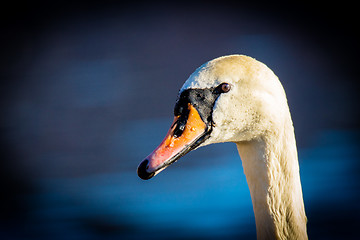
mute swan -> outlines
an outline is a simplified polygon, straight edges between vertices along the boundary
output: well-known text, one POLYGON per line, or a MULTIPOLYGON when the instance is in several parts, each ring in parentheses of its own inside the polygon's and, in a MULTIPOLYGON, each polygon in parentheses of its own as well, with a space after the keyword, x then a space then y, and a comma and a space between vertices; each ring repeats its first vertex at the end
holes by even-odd
POLYGON ((307 239, 306 224, 307 220, 304 208, 293 125, 284 90, 276 75, 264 64, 250 57, 242 55, 231 55, 218 58, 208 62, 199 67, 188 79, 180 90, 174 109, 174 121, 164 140, 145 160, 141 162, 137 170, 139 177, 145 180, 154 176, 184 155, 193 149, 214 143, 227 142, 232 142, 236 143, 250 191, 255 216, 257 239, 307 239))

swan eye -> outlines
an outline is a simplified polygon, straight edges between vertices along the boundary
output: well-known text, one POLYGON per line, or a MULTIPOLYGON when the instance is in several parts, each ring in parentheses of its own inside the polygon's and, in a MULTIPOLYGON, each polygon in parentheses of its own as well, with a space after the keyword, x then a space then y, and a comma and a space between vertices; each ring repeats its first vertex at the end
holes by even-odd
POLYGON ((221 90, 224 94, 225 93, 229 92, 231 88, 230 84, 226 83, 222 83, 221 86, 221 90))

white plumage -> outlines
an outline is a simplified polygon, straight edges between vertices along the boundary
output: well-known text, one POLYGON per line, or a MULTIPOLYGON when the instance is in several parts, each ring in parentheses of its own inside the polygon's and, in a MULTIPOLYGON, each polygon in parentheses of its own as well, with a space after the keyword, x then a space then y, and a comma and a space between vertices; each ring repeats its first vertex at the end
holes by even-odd
POLYGON ((208 88, 215 87, 224 82, 229 83, 232 88, 229 92, 220 96, 217 100, 213 109, 213 119, 215 126, 209 138, 198 147, 214 143, 225 142, 232 142, 236 143, 243 165, 244 170, 250 190, 256 222, 257 234, 258 239, 307 239, 306 224, 307 220, 305 215, 294 131, 285 93, 280 82, 274 73, 264 64, 252 58, 241 55, 231 55, 211 60, 200 67, 188 78, 179 93, 190 88, 208 88))

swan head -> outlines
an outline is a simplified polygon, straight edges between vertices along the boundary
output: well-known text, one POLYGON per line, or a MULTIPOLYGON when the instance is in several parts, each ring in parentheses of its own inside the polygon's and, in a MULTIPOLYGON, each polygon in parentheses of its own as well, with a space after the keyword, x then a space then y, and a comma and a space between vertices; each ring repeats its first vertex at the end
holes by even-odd
POLYGON ((250 141, 262 137, 269 131, 282 125, 282 120, 288 109, 285 93, 276 75, 264 64, 250 57, 242 55, 229 55, 212 60, 202 65, 189 77, 180 90, 174 109, 174 120, 166 136, 159 146, 138 166, 138 176, 143 179, 149 179, 158 173, 193 149, 213 143, 250 141))

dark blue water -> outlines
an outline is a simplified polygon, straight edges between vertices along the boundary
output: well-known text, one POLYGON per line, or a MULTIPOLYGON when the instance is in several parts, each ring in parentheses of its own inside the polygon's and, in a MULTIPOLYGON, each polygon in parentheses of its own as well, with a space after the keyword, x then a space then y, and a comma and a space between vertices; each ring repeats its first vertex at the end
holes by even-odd
MULTIPOLYGON (((141 181, 136 174, 136 161, 128 164, 133 168, 126 171, 98 174, 82 177, 46 179, 39 182, 40 192, 25 196, 32 207, 21 228, 26 230, 18 234, 22 236, 43 239, 137 239, 145 238, 154 239, 218 239, 255 238, 255 225, 250 196, 243 170, 234 144, 220 144, 198 149, 204 153, 191 154, 169 168, 150 181, 141 181), (212 157, 206 156, 205 151, 221 152, 212 157)), ((352 237, 354 233, 348 229, 348 216, 344 212, 353 216, 357 222, 352 222, 354 225, 358 223, 360 211, 358 204, 360 183, 358 174, 359 168, 355 135, 351 132, 334 130, 321 133, 313 147, 299 150, 301 175, 305 205, 309 220, 309 235, 322 239, 336 239, 341 236, 352 237), (326 225, 332 218, 340 224, 338 230, 336 225, 326 225)), ((141 159, 147 152, 141 149, 131 149, 135 144, 150 145, 145 135, 152 135, 152 132, 145 134, 144 138, 138 138, 142 127, 148 127, 143 121, 128 123, 126 132, 118 136, 118 140, 129 141, 129 156, 133 155, 133 159, 141 159), (132 138, 127 134, 131 132, 132 138)), ((166 120, 153 120, 148 123, 154 132, 162 132, 161 126, 166 120)))
POLYGON ((202 5, 176 6, 154 4, 143 7, 127 8, 101 5, 90 9, 83 5, 59 8, 54 15, 49 12, 41 12, 35 4, 30 12, 18 11, 4 23, 7 27, 2 32, 5 43, 0 64, 1 75, 0 98, 1 102, 0 221, 0 239, 67 239, 256 239, 255 224, 249 191, 235 144, 230 143, 213 145, 193 151, 150 181, 143 181, 137 177, 136 170, 139 163, 159 144, 171 124, 174 105, 178 90, 190 74, 203 63, 218 56, 237 53, 249 55, 265 63, 277 74, 285 89, 293 119, 298 146, 300 169, 310 239, 357 239, 360 211, 359 120, 357 74, 354 74, 355 38, 342 33, 335 25, 315 21, 319 17, 296 10, 299 19, 294 19, 288 11, 255 7, 222 5, 206 8, 202 5))

